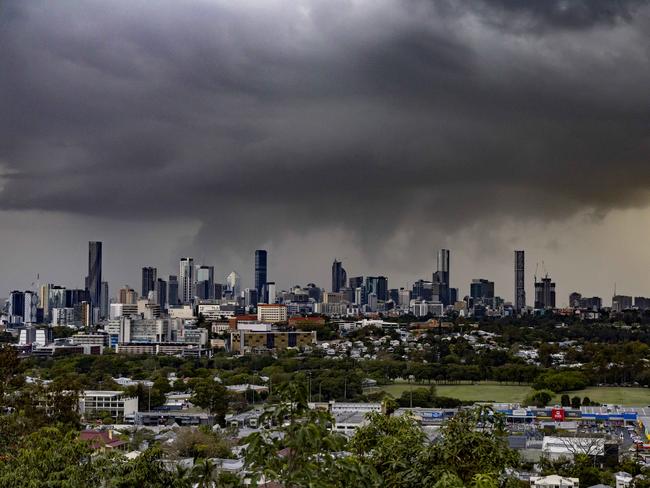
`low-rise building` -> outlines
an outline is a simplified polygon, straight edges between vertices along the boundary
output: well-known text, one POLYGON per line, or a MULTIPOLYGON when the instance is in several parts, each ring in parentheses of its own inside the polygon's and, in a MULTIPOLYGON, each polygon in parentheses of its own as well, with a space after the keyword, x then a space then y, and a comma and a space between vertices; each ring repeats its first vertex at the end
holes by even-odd
POLYGON ((79 413, 84 417, 89 417, 95 414, 107 412, 111 417, 117 419, 124 419, 125 416, 131 416, 138 412, 138 398, 128 396, 122 391, 86 390, 81 393, 79 400, 79 413))
POLYGON ((242 330, 231 332, 230 337, 230 347, 231 351, 240 353, 259 352, 277 350, 281 350, 293 347, 297 348, 314 346, 317 341, 315 331, 275 331, 255 332, 242 330))
POLYGON ((579 478, 574 478, 564 477, 556 475, 548 475, 550 476, 537 477, 539 476, 534 476, 530 478, 530 482, 531 488, 578 488, 579 484, 579 478))
POLYGON ((261 322, 276 323, 287 322, 288 315, 286 306, 281 304, 258 304, 257 309, 257 320, 261 322))

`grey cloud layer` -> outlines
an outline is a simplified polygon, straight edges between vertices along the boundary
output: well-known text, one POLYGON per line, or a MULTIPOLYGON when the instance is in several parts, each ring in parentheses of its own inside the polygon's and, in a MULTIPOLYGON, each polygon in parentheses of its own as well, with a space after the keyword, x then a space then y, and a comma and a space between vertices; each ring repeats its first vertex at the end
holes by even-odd
POLYGON ((483 0, 456 2, 327 0, 321 2, 267 1, 143 2, 9 2, 0 14, 0 165, 5 167, 0 209, 53 210, 108 218, 165 219, 190 215, 204 223, 197 242, 230 243, 235 249, 281 238, 285 231, 345 228, 365 243, 415 226, 453 232, 481 221, 501 219, 560 219, 585 210, 597 212, 648 203, 650 104, 650 9, 645 1, 537 1, 483 0))

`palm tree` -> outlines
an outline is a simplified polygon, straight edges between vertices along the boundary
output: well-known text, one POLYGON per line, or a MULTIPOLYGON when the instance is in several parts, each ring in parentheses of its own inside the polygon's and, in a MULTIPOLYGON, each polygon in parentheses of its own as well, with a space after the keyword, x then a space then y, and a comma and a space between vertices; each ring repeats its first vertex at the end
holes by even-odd
POLYGON ((216 471, 216 467, 214 463, 207 459, 202 459, 194 465, 191 475, 192 475, 192 481, 198 484, 198 488, 210 488, 215 486, 214 477, 216 471))

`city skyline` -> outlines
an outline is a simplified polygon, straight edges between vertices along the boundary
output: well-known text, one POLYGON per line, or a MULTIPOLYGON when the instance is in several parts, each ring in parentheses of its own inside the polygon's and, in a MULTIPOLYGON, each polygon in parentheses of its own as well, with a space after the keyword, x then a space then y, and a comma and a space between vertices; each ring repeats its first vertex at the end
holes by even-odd
MULTIPOLYGON (((524 256, 525 250, 513 250, 514 260, 511 272, 514 272, 512 297, 498 291, 508 289, 502 282, 498 287, 490 276, 474 276, 466 283, 457 283, 450 279, 453 250, 439 249, 434 252, 434 265, 431 279, 426 278, 426 274, 396 285, 388 276, 379 276, 379 279, 388 279, 387 289, 403 289, 410 290, 418 279, 440 284, 440 300, 444 304, 444 297, 457 291, 457 300, 475 296, 473 290, 477 282, 490 283, 491 289, 489 297, 498 297, 512 304, 515 310, 520 310, 516 298, 523 268, 524 291, 529 285, 535 298, 532 302, 525 301, 526 306, 537 308, 538 304, 542 303, 555 307, 571 306, 572 301, 569 295, 580 295, 585 298, 598 297, 603 299, 603 305, 607 306, 609 298, 615 295, 638 297, 644 297, 650 293, 628 293, 614 289, 611 295, 600 295, 583 291, 589 288, 576 288, 567 293, 567 301, 563 300, 562 292, 556 292, 556 278, 550 277, 543 260, 536 262, 533 271, 528 268, 524 256), (545 285, 542 292, 536 286, 553 280, 552 300, 545 285), (546 298, 539 303, 538 293, 542 293, 546 298), (452 283, 444 283, 448 279, 452 283)), ((214 285, 218 284, 227 287, 231 273, 237 273, 239 278, 238 286, 241 291, 252 289, 257 293, 258 287, 267 284, 272 285, 275 291, 288 290, 294 286, 304 286, 316 280, 290 283, 277 287, 276 281, 269 280, 267 266, 268 250, 258 249, 253 252, 251 263, 252 267, 252 279, 250 285, 246 280, 242 281, 237 270, 232 270, 226 275, 215 274, 215 266, 196 261, 192 256, 180 257, 176 265, 180 264, 179 276, 186 275, 185 279, 180 280, 178 291, 179 304, 186 303, 196 296, 200 299, 214 298, 214 285), (204 286, 204 292, 198 289, 204 286)), ((324 291, 334 291, 336 270, 340 269, 342 273, 340 284, 341 291, 354 281, 361 279, 361 286, 373 288, 378 285, 369 284, 368 280, 377 280, 372 271, 366 274, 349 276, 344 268, 345 263, 335 257, 331 269, 331 288, 328 283, 314 283, 324 291)), ((159 273, 158 266, 144 266, 139 269, 142 290, 139 296, 146 298, 145 290, 154 292, 160 300, 161 293, 157 286, 164 286, 166 291, 168 283, 167 278, 176 278, 177 275, 159 273)), ((98 268, 100 273, 104 265, 102 257, 103 241, 88 241, 88 273, 98 268)), ((11 287, 11 291, 33 291, 37 293, 42 286, 69 286, 60 282, 43 280, 37 274, 37 282, 33 282, 30 288, 11 287)), ((132 287, 132 283, 125 282, 118 284, 112 284, 109 293, 109 299, 118 298, 122 287, 132 287)), ((70 289, 88 289, 89 299, 92 300, 92 292, 88 287, 88 275, 82 288, 71 284, 70 289)), ((102 291, 109 284, 100 278, 102 291)), ((371 288, 366 293, 374 292, 371 288)), ((257 295, 261 303, 261 295, 257 295)))
MULTIPOLYGON (((646 104, 650 73, 644 48, 650 28, 650 7, 642 2, 508 2, 480 0, 453 2, 341 1, 165 2, 158 8, 116 0, 109 9, 98 3, 6 1, 0 35, 0 60, 12 68, 0 73, 2 120, 0 124, 0 296, 16 285, 29 286, 37 274, 69 283, 77 277, 56 268, 76 269, 81 242, 101 239, 112 251, 111 268, 103 270, 110 282, 138 283, 137 269, 150 264, 177 275, 172 263, 185 254, 213 264, 218 275, 237 269, 248 284, 249 251, 264 247, 275 257, 268 270, 278 284, 316 280, 325 284, 332 258, 339 256, 351 274, 383 274, 400 283, 429 275, 432 248, 454 250, 454 273, 462 284, 482 275, 495 281, 500 296, 511 296, 511 249, 527 249, 529 265, 545 259, 556 280, 562 302, 568 291, 593 286, 584 293, 611 296, 615 282, 629 293, 650 291, 650 235, 642 223, 649 219, 646 104)), ((526 296, 533 297, 529 278, 526 296)))

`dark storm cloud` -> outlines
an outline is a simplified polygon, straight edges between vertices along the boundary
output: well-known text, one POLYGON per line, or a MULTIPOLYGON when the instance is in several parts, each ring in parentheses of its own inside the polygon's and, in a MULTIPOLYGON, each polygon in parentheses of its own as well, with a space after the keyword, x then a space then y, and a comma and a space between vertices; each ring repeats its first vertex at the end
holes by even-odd
POLYGON ((563 219, 583 210, 599 212, 647 203, 649 182, 649 11, 645 1, 579 1, 519 2, 504 0, 453 2, 332 1, 310 2, 199 1, 195 2, 9 2, 0 15, 0 110, 0 164, 5 173, 0 208, 47 210, 121 219, 167 219, 186 216, 203 222, 196 246, 227 245, 244 249, 281 238, 286 231, 343 228, 365 243, 415 227, 446 233, 498 219, 563 219))
POLYGON ((647 4, 647 0, 545 0, 541 1, 535 0, 482 0, 487 9, 492 9, 494 13, 523 15, 529 27, 548 28, 546 27, 576 28, 580 29, 592 27, 599 24, 612 24, 622 21, 632 21, 637 9, 647 4))

